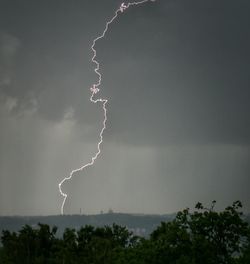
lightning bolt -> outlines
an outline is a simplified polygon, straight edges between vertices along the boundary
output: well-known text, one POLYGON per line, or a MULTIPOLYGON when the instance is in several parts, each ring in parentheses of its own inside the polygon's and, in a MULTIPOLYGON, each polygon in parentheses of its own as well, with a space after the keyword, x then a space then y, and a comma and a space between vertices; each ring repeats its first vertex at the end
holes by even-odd
POLYGON ((61 207, 61 214, 64 215, 64 206, 67 199, 68 195, 62 191, 62 186, 65 181, 70 181, 73 176, 76 172, 84 171, 83 170, 93 165, 101 152, 101 145, 103 142, 103 134, 106 128, 107 116, 107 110, 106 106, 108 102, 108 99, 100 98, 94 100, 94 96, 100 91, 99 87, 102 82, 102 75, 99 70, 100 70, 100 63, 96 60, 97 52, 95 48, 96 42, 101 39, 104 38, 110 26, 117 17, 131 6, 136 6, 141 5, 147 2, 154 2, 157 0, 144 0, 136 2, 122 3, 119 8, 115 11, 114 15, 110 20, 106 22, 106 25, 101 35, 100 35, 93 40, 91 47, 92 53, 93 51, 93 56, 91 60, 95 65, 94 71, 98 76, 98 81, 91 86, 90 91, 91 92, 90 101, 93 103, 102 103, 102 107, 104 115, 104 118, 102 124, 102 128, 99 135, 99 141, 97 145, 97 150, 93 156, 91 157, 91 161, 78 168, 71 171, 69 175, 62 180, 58 185, 60 193, 63 197, 63 201, 61 207))

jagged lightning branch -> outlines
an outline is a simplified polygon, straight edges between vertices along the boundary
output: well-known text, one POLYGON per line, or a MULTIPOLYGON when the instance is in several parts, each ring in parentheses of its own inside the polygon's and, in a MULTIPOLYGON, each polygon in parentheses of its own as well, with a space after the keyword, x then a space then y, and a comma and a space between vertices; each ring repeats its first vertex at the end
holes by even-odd
POLYGON ((100 140, 99 141, 97 145, 97 152, 92 156, 91 161, 79 168, 75 169, 71 171, 69 176, 64 178, 59 184, 58 183, 60 193, 63 197, 63 201, 61 207, 61 213, 63 216, 64 210, 64 206, 68 195, 62 191, 62 184, 66 181, 70 180, 73 176, 74 173, 81 171, 88 167, 93 165, 98 156, 100 155, 101 151, 100 147, 103 141, 103 133, 106 128, 107 114, 106 103, 107 105, 108 100, 103 98, 93 99, 94 95, 98 93, 99 92, 99 88, 98 88, 101 84, 102 80, 102 76, 100 72, 99 73, 100 67, 100 63, 96 60, 97 52, 95 48, 96 42, 101 39, 105 37, 105 35, 108 30, 111 23, 118 17, 119 13, 122 13, 131 6, 134 6, 143 4, 147 2, 154 2, 157 0, 143 0, 136 2, 122 3, 120 7, 116 10, 114 15, 106 24, 105 28, 101 35, 94 39, 91 46, 91 49, 93 53, 92 61, 96 66, 94 70, 95 72, 98 76, 98 82, 93 84, 91 88, 90 89, 91 93, 90 100, 91 102, 96 103, 101 102, 104 113, 103 125, 99 135, 100 140))

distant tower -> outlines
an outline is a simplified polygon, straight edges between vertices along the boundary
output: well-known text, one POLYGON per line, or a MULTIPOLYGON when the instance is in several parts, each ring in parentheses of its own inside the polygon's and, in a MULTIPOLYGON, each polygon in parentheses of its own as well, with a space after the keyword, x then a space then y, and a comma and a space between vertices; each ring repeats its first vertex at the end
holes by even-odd
POLYGON ((111 208, 108 210, 108 214, 113 214, 114 212, 111 208))

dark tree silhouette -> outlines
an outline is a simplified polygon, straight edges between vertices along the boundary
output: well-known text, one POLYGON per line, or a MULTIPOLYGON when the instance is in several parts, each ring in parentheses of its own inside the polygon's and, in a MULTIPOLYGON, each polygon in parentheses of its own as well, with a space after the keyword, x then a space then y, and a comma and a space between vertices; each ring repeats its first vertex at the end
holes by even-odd
POLYGON ((135 236, 124 227, 118 225, 99 227, 95 228, 89 225, 82 227, 78 230, 66 228, 61 239, 55 236, 58 228, 39 223, 35 228, 26 225, 17 233, 4 230, 1 237, 2 247, 0 247, 0 263, 3 264, 67 264, 140 264, 250 264, 250 229, 241 212, 242 205, 238 200, 223 211, 219 212, 214 211, 216 203, 214 200, 210 208, 206 208, 199 202, 192 213, 189 209, 178 212, 174 220, 167 222, 162 222, 160 226, 153 231, 149 238, 142 238, 135 236))

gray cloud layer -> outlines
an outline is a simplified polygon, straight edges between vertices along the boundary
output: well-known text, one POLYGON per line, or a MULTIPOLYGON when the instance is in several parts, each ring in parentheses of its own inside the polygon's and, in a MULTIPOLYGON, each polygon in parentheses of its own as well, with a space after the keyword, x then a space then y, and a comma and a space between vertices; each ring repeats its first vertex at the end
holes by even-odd
MULTIPOLYGON (((242 199, 249 211, 249 198, 246 186, 249 186, 250 100, 249 80, 250 42, 250 4, 245 0, 235 1, 168 1, 161 0, 125 12, 112 26, 106 38, 96 44, 104 78, 101 96, 109 98, 108 111, 109 120, 103 147, 103 156, 94 167, 78 176, 64 186, 71 198, 66 205, 66 212, 78 212, 81 206, 85 212, 97 212, 111 207, 117 211, 150 212, 159 213, 170 212, 192 204, 199 200, 207 202, 217 198, 223 205, 235 199, 242 199)), ((89 88, 96 78, 90 60, 92 55, 89 48, 92 39, 100 33, 106 20, 121 2, 115 1, 75 1, 71 4, 67 1, 4 1, 0 3, 0 184, 0 214, 38 214, 59 213, 61 199, 56 184, 73 169, 88 161, 95 148, 102 119, 101 106, 89 103, 89 88)))

